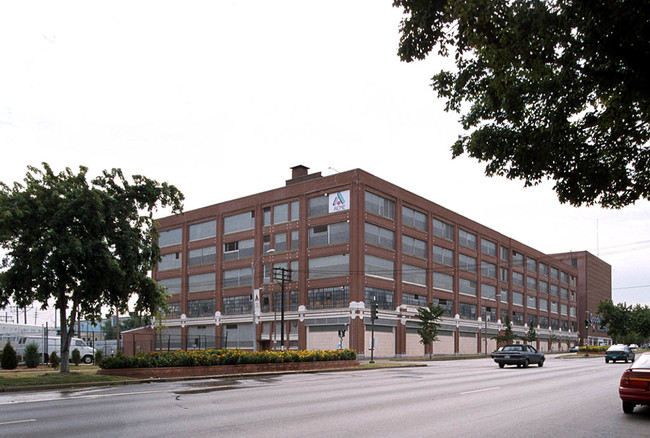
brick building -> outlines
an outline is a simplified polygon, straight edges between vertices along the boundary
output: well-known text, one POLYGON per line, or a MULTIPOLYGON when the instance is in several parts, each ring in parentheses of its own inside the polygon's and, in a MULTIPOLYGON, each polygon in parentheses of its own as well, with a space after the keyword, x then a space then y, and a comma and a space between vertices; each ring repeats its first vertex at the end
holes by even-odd
MULTIPOLYGON (((438 342, 433 343, 433 354, 484 353, 487 329, 487 352, 497 348, 493 338, 509 317, 517 334, 523 335, 532 324, 540 337, 536 345, 544 351, 564 349, 579 343, 579 326, 583 324, 581 301, 593 311, 594 303, 581 297, 595 268, 609 272, 609 266, 589 253, 579 253, 577 266, 566 254, 548 255, 359 169, 324 177, 319 173, 310 174, 305 166, 296 166, 284 187, 159 219, 162 259, 153 275, 170 295, 165 325, 169 334, 178 340, 176 347, 209 346, 217 339, 231 347, 263 349, 279 348, 282 342, 291 349, 333 349, 339 345, 355 349, 361 356, 370 356, 370 303, 374 300, 379 308, 375 328, 375 357, 422 356, 430 351, 418 342, 416 308, 430 302, 440 305, 445 311, 438 342), (280 276, 284 276, 285 294, 281 294, 280 276), (340 330, 346 330, 345 338, 339 339, 340 330)), ((608 275, 597 274, 598 291, 611 292, 608 275)))

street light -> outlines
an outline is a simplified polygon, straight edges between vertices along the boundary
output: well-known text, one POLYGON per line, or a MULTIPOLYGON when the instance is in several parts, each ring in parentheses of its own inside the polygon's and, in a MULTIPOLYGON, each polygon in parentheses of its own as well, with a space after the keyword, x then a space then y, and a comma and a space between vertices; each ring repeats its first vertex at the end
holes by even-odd
MULTIPOLYGON (((486 316, 485 314, 485 325, 484 344, 484 355, 487 356, 487 335, 488 317, 487 304, 485 307, 486 316)), ((494 297, 495 301, 498 296, 500 299, 500 293, 487 297, 485 297, 481 296, 482 299, 487 300, 488 300, 494 297)), ((479 316, 479 320, 480 322, 480 318, 479 316)))
POLYGON ((256 297, 255 287, 255 267, 260 260, 267 254, 275 252, 275 249, 271 248, 258 257, 255 261, 251 263, 251 271, 252 279, 251 277, 252 293, 252 300, 253 304, 252 309, 253 335, 253 351, 255 352, 257 351, 256 328, 256 305, 259 301, 259 297, 256 297))

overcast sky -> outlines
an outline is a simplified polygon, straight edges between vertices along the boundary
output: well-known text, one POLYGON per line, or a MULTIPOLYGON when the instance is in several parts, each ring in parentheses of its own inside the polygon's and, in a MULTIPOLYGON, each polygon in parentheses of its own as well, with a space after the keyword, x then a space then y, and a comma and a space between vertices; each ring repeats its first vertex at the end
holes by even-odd
POLYGON ((613 266, 613 301, 650 305, 650 203, 644 201, 618 211, 560 205, 550 183, 523 189, 523 182, 484 177, 482 164, 463 156, 452 161, 450 146, 462 131, 456 114, 448 114, 430 86, 430 77, 450 62, 433 56, 422 62, 402 64, 397 57, 401 11, 391 7, 392 0, 302 1, 17 1, 0 0, 0 180, 8 184, 23 179, 28 166, 48 162, 56 171, 86 165, 92 175, 113 167, 175 185, 184 193, 188 210, 280 187, 290 178, 290 167, 301 164, 325 175, 358 167, 546 253, 588 250, 613 266))

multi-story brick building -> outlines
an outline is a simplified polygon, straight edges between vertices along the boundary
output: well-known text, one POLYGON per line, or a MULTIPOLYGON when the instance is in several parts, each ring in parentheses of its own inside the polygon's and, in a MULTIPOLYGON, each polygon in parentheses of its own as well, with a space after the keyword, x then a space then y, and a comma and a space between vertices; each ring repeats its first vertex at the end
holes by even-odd
MULTIPOLYGON (((305 166, 296 166, 285 187, 159 219, 162 260, 153 276, 170 294, 166 325, 168 332, 182 339, 180 347, 211 344, 217 337, 227 337, 227 346, 264 349, 279 348, 283 338, 287 348, 312 349, 333 349, 339 345, 355 349, 360 355, 371 355, 370 304, 374 299, 379 309, 375 327, 375 356, 420 356, 430 351, 418 342, 416 308, 432 301, 445 309, 439 340, 433 344, 433 354, 480 353, 487 351, 497 348, 493 338, 510 318, 515 332, 522 336, 532 324, 539 335, 538 347, 545 351, 565 349, 579 342, 578 326, 583 324, 580 294, 592 271, 574 265, 565 255, 548 255, 359 169, 323 177, 320 173, 310 174, 305 166), (283 267, 285 279, 285 294, 276 278, 283 267), (338 338, 343 329, 347 336, 338 338), (285 311, 280 310, 284 297, 285 311)), ((587 252, 579 260, 594 260, 604 269, 610 267, 587 252)), ((600 291, 609 290, 605 276, 598 277, 600 291)), ((594 303, 585 303, 588 309, 594 310, 594 303)))

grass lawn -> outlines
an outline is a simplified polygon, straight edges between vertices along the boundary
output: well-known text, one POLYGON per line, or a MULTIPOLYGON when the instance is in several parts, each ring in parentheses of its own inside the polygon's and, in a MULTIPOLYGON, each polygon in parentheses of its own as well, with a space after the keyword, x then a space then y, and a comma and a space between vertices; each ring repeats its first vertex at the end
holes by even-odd
POLYGON ((93 365, 84 365, 78 366, 70 365, 70 373, 63 375, 57 370, 45 367, 40 367, 33 369, 29 369, 22 367, 12 370, 0 370, 0 392, 3 388, 18 387, 23 387, 47 385, 107 382, 128 380, 128 378, 112 376, 97 375, 98 367, 93 365))

